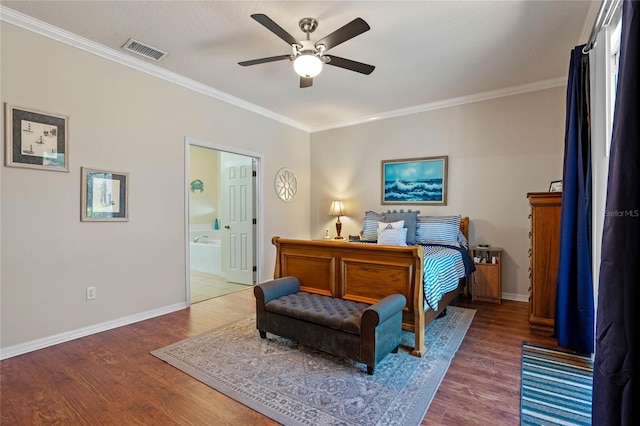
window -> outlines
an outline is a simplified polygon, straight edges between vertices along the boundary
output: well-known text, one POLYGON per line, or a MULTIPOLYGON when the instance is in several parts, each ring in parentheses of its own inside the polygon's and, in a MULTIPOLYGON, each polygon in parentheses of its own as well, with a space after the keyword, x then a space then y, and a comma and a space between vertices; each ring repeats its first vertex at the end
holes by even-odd
POLYGON ((616 93, 618 77, 621 31, 621 19, 618 19, 617 24, 608 31, 608 53, 609 61, 608 65, 607 84, 608 89, 607 98, 607 104, 606 108, 607 112, 606 124, 607 136, 607 142, 606 151, 608 156, 610 150, 612 134, 612 130, 615 106, 616 93))

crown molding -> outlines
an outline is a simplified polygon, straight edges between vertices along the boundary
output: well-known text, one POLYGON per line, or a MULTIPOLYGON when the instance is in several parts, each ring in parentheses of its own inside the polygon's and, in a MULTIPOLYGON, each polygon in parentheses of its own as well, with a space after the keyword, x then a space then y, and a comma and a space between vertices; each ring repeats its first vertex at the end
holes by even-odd
POLYGON ((186 88, 210 97, 274 120, 306 132, 311 133, 351 126, 423 112, 487 100, 557 87, 566 85, 566 77, 562 77, 470 95, 404 108, 372 115, 314 126, 309 126, 206 85, 128 55, 119 51, 94 42, 1 5, 0 6, 0 20, 104 58, 186 88))
POLYGON ((26 15, 4 6, 0 5, 0 20, 76 48, 164 80, 213 98, 307 132, 310 132, 310 127, 286 117, 236 97, 229 94, 144 61, 130 56, 122 52, 105 46, 26 15))
POLYGON ((552 88, 566 85, 566 77, 559 77, 557 78, 511 87, 470 95, 409 107, 363 117, 311 127, 311 133, 355 125, 392 118, 423 112, 471 103, 520 94, 552 88))

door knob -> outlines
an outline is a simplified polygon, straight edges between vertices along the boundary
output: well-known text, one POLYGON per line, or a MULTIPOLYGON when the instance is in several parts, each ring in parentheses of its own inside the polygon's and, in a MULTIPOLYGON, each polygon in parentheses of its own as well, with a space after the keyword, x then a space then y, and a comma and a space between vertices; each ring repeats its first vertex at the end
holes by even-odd
POLYGON ((230 229, 230 226, 227 225, 223 227, 226 229, 230 229))

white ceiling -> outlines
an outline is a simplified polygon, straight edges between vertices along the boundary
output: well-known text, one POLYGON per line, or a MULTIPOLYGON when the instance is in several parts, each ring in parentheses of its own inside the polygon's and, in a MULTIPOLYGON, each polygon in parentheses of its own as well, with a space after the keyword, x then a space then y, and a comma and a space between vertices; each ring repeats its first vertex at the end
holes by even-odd
POLYGON ((170 53, 158 66, 270 111, 313 131, 402 112, 409 112, 458 99, 467 99, 546 85, 557 85, 566 80, 570 51, 574 46, 586 42, 600 1, 338 1, 1 1, 1 5, 123 53, 121 47, 130 37, 170 53), (299 89, 299 79, 288 60, 246 67, 238 66, 239 61, 291 53, 292 48, 249 16, 254 13, 264 13, 295 37, 305 38, 298 26, 300 18, 313 17, 319 21, 319 27, 310 38, 318 40, 357 17, 362 17, 372 29, 332 49, 328 53, 377 66, 369 76, 326 65, 311 88, 299 89))

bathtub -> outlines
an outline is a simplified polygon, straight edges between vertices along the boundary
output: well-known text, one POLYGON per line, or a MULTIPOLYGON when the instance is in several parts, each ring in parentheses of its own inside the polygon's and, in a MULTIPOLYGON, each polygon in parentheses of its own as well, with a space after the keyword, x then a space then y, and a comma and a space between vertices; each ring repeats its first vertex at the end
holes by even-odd
POLYGON ((190 269, 196 271, 217 275, 221 275, 221 240, 217 239, 200 238, 196 244, 192 238, 190 241, 190 269))

